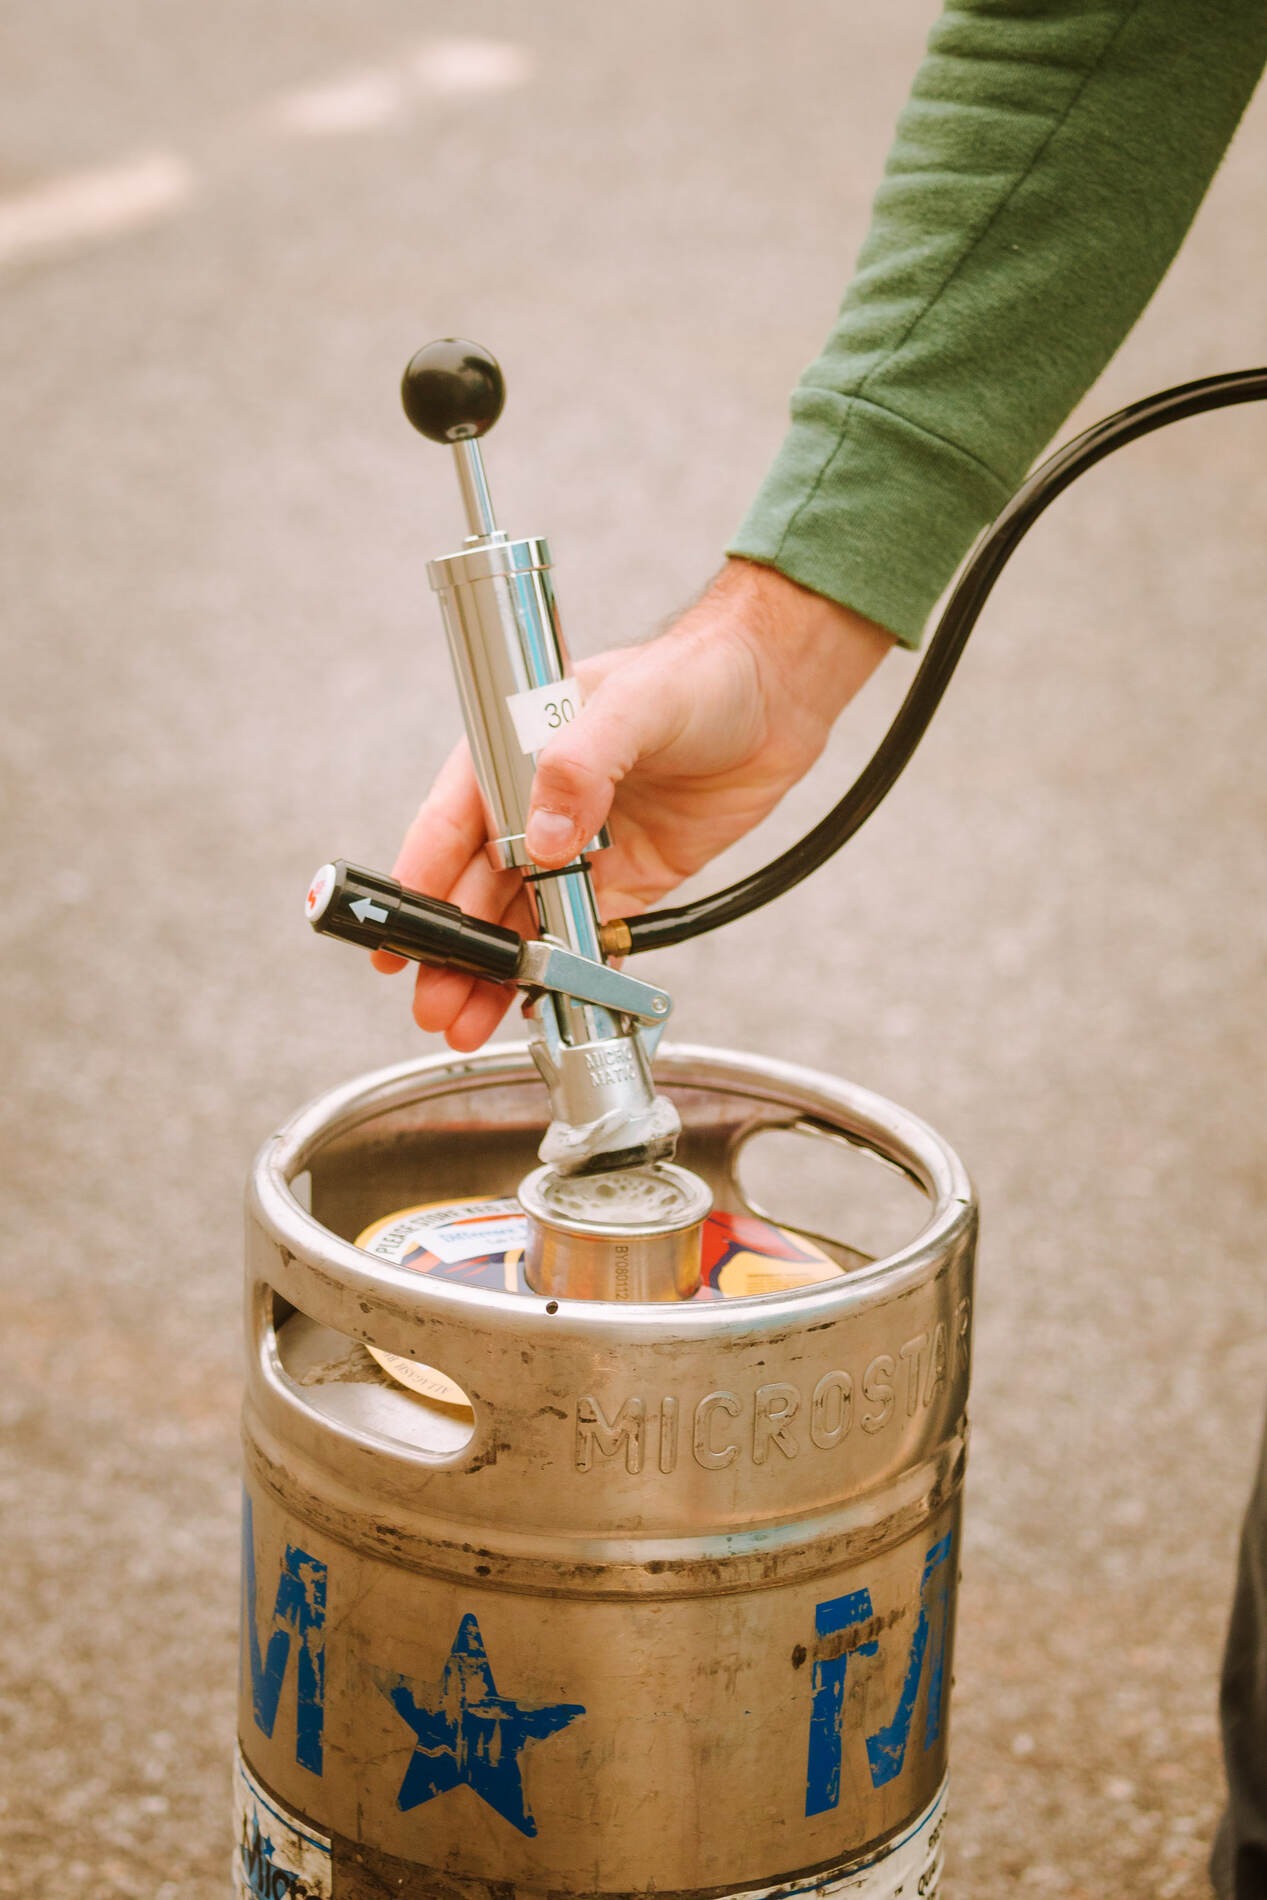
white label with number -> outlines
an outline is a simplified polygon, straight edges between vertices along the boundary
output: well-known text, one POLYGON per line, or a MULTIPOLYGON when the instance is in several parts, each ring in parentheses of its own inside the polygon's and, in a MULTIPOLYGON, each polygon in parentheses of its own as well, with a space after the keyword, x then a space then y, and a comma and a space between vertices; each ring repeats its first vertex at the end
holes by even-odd
POLYGON ((583 703, 580 685, 574 677, 548 684, 509 696, 506 701, 521 748, 526 753, 535 753, 575 718, 583 703))

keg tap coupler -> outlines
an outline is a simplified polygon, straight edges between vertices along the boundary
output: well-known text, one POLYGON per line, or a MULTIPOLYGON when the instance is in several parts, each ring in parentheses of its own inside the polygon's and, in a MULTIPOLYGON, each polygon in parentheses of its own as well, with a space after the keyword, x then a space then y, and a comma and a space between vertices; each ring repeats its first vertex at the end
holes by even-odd
POLYGON ((469 532, 460 550, 429 562, 430 586, 438 594, 487 828, 487 855, 495 869, 521 873, 536 912, 539 939, 526 939, 342 861, 321 868, 308 893, 307 916, 317 931, 524 988, 532 1057, 550 1095, 551 1120, 538 1154, 545 1165, 520 1190, 537 1235, 534 1283, 540 1289, 633 1299, 681 1297, 693 1290, 688 1254, 693 1243, 698 1278, 698 1231, 710 1198, 696 1177, 670 1165, 680 1127, 677 1111, 654 1087, 650 1059, 672 1005, 667 994, 606 965, 587 854, 609 847, 605 828, 562 870, 543 870, 526 851, 525 832, 537 752, 576 715, 582 694, 569 669, 551 583, 549 548, 542 538, 511 539, 497 526, 478 439, 498 421, 505 386, 497 361, 476 343, 446 338, 420 349, 405 368, 401 394, 407 418, 420 433, 453 449, 469 532), (643 1268, 635 1241, 661 1242, 643 1268), (604 1176, 586 1188, 568 1178, 604 1176))

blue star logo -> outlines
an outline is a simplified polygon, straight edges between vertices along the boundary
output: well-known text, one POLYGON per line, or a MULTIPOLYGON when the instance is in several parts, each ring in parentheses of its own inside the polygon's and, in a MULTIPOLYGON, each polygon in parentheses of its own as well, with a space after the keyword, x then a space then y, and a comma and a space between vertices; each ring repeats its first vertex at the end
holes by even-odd
POLYGON ((398 1808, 404 1812, 465 1783, 496 1812, 526 1836, 536 1836, 537 1827, 523 1790, 521 1756, 526 1745, 563 1729, 586 1711, 582 1704, 520 1704, 498 1695, 475 1614, 464 1615, 438 1684, 415 1684, 400 1676, 381 1678, 378 1685, 418 1738, 397 1797, 398 1808))

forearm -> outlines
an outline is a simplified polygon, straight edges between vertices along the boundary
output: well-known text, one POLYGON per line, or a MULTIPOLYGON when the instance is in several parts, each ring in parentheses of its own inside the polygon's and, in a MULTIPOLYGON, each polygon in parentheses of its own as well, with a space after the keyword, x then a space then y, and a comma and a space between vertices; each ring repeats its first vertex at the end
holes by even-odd
POLYGON ((833 722, 892 649, 894 636, 859 613, 790 579, 772 567, 732 557, 710 585, 696 611, 711 636, 719 622, 750 651, 765 680, 763 692, 769 726, 777 728, 789 698, 813 709, 827 726, 833 722))
POLYGON ((939 21, 902 117, 858 265, 830 339, 792 397, 792 427, 730 551, 761 562, 917 644, 927 614, 979 529, 991 519, 1130 330, 1177 251, 1267 59, 1267 6, 1256 0, 963 0, 939 21))

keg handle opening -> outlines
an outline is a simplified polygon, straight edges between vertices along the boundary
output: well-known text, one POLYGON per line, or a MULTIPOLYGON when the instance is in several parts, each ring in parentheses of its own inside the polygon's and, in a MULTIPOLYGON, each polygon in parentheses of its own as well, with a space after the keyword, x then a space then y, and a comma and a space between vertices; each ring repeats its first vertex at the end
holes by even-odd
POLYGON ((929 1185, 914 1169, 881 1152, 872 1142, 811 1117, 761 1116, 736 1129, 727 1147, 726 1170, 738 1200, 749 1213, 825 1248, 848 1272, 870 1265, 902 1243, 910 1231, 912 1200, 918 1200, 921 1226, 931 1197, 929 1185), (833 1159, 829 1194, 833 1218, 828 1226, 814 1206, 820 1195, 814 1152, 816 1148, 833 1159), (859 1222, 878 1228, 882 1236, 863 1245, 843 1237, 842 1227, 859 1222), (859 1158, 842 1183, 840 1172, 842 1149, 859 1158), (900 1204, 892 1191, 901 1182, 900 1204))

